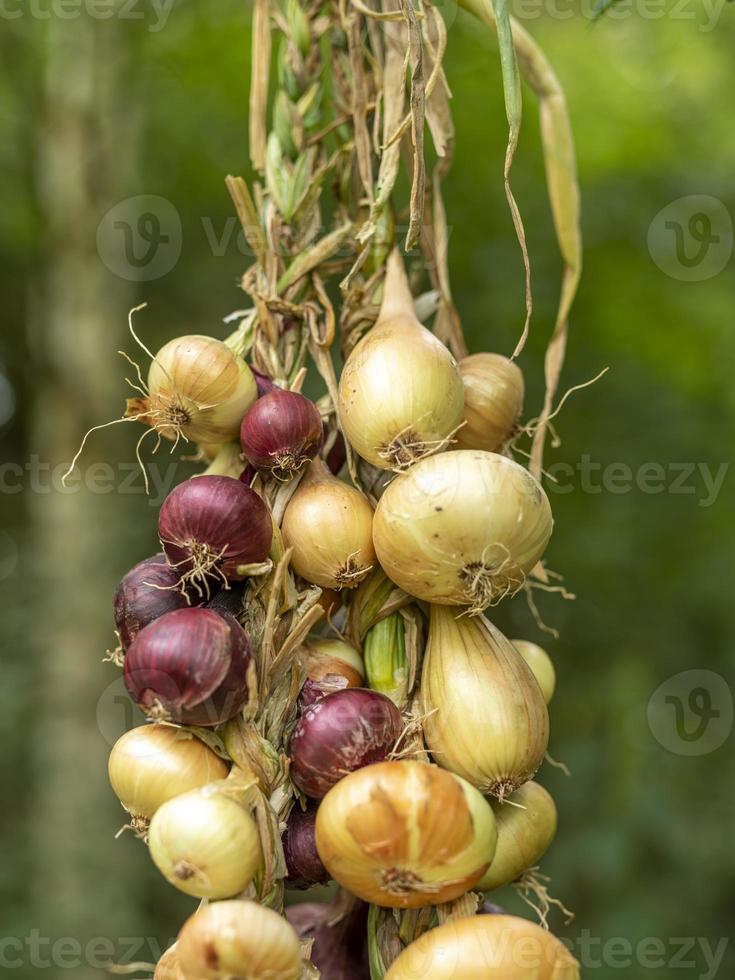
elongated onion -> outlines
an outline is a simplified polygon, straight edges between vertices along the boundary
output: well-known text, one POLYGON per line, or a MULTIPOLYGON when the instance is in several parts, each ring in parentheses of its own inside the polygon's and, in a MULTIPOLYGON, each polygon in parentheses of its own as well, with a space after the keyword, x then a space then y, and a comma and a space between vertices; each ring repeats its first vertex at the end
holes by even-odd
POLYGON ((490 891, 515 881, 536 864, 547 850, 554 838, 557 827, 557 810, 551 795, 535 781, 529 781, 519 788, 505 802, 490 801, 496 820, 498 832, 497 846, 490 866, 476 887, 480 891, 490 891))
POLYGON ((422 457, 444 447, 462 421, 464 399, 462 382, 457 364, 449 351, 416 317, 412 297, 400 254, 395 250, 388 259, 383 302, 377 322, 350 354, 343 369, 339 386, 340 419, 348 440, 360 456, 380 469, 404 469, 422 457))
POLYGON ((544 758, 549 736, 548 713, 541 690, 530 669, 510 642, 483 617, 460 617, 458 609, 432 605, 430 623, 421 683, 421 694, 426 742, 438 763, 468 780, 485 794, 504 798, 533 776, 544 758))
POLYGON ((511 641, 532 671, 542 690, 546 703, 549 704, 553 696, 556 683, 556 675, 553 663, 547 652, 541 647, 530 641, 515 639, 511 641))
POLYGON ((261 861, 259 837, 254 821, 238 802, 223 794, 220 782, 176 797, 161 806, 151 820, 149 839, 150 853, 155 864, 167 880, 181 891, 200 898, 222 899, 231 897, 241 892, 252 879, 261 861))
POLYGON ((293 549, 291 564, 295 571, 306 580, 327 589, 355 588, 369 572, 375 560, 375 553, 372 541, 373 511, 366 499, 358 490, 333 476, 320 459, 314 459, 286 509, 282 524, 284 543, 293 549))
POLYGON ((145 820, 151 818, 159 807, 174 797, 225 777, 228 771, 228 765, 200 740, 184 729, 160 725, 142 725, 123 734, 112 749, 108 765, 110 782, 114 791, 127 811, 134 817, 145 820))
POLYGON ((522 587, 526 575, 541 557, 550 538, 553 522, 548 500, 541 486, 526 469, 509 459, 493 453, 456 450, 422 460, 390 484, 378 503, 373 524, 374 545, 380 564, 394 582, 416 598, 437 603, 469 606, 476 613, 522 587))
POLYGON ((494 980, 580 980, 579 964, 562 942, 541 927, 525 919, 507 915, 494 914, 450 921, 427 932, 405 949, 386 972, 384 980, 494 980))
POLYGON ((272 910, 250 901, 233 900, 210 904, 192 915, 183 926, 176 945, 180 966, 185 980, 299 980, 302 964, 300 947, 297 934, 285 919, 272 910))
POLYGON ((524 382, 522 373, 516 363, 501 355, 494 353, 477 353, 463 358, 459 363, 464 389, 464 424, 457 432, 458 448, 491 451, 499 450, 513 433, 522 411, 524 394, 524 382))
POLYGON ((469 891, 484 873, 493 856, 497 835, 492 808, 470 784, 440 768, 420 762, 404 760, 379 763, 364 767, 341 779, 327 794, 317 811, 316 842, 320 857, 330 875, 355 896, 381 906, 411 908, 450 901, 469 891))

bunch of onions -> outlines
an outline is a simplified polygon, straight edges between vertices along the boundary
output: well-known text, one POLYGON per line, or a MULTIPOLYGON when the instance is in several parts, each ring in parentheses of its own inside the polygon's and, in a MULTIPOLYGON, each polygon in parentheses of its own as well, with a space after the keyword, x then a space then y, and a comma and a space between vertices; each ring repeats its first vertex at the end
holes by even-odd
POLYGON ((497 847, 491 865, 476 887, 481 891, 491 891, 516 881, 527 871, 536 865, 553 841, 557 827, 557 810, 551 795, 535 781, 529 781, 517 790, 505 802, 491 801, 495 815, 498 833, 497 847))
POLYGON ((459 610, 441 606, 431 606, 429 631, 421 682, 421 697, 426 742, 438 763, 468 780, 486 794, 503 799, 532 777, 544 758, 549 738, 548 712, 540 687, 530 669, 511 643, 487 619, 458 616, 459 610))
POLYGON ((436 603, 468 606, 476 613, 522 587, 526 575, 542 557, 552 532, 553 522, 549 502, 541 486, 525 468, 505 457, 488 452, 457 450, 424 459, 390 483, 377 505, 373 530, 376 555, 385 572, 398 586, 417 598, 436 603))
POLYGON ((273 530, 269 511, 262 499, 241 481, 227 476, 206 475, 192 478, 176 486, 166 498, 160 510, 158 525, 159 536, 168 559, 178 571, 182 583, 190 582, 199 592, 209 594, 210 583, 215 577, 225 584, 230 580, 244 579, 250 572, 249 566, 263 562, 269 554, 273 530))
POLYGON ((312 940, 311 963, 319 970, 321 980, 370 980, 366 930, 368 909, 364 902, 353 899, 346 911, 342 900, 339 905, 314 902, 305 902, 289 906, 286 910, 286 916, 302 941, 312 940))
POLYGON ((366 499, 358 490, 333 476, 320 459, 314 459, 285 510, 282 527, 285 546, 293 548, 291 566, 303 579, 327 589, 355 588, 369 572, 375 560, 375 552, 372 540, 373 511, 366 499))
POLYGON ((284 481, 289 479, 318 454, 322 441, 322 421, 316 406, 301 393, 275 388, 271 392, 258 399, 243 417, 240 432, 240 439, 244 455, 257 470, 284 481))
POLYGON ((148 374, 146 398, 130 400, 128 411, 150 425, 165 437, 174 440, 181 437, 197 443, 218 444, 237 439, 242 417, 257 396, 256 381, 246 362, 224 342, 208 336, 192 335, 177 338, 166 344, 153 359, 148 374))
POLYGON ((302 709, 314 703, 326 695, 342 689, 360 687, 365 680, 365 670, 362 658, 354 647, 342 640, 333 638, 314 637, 309 639, 299 650, 298 657, 307 677, 300 695, 299 702, 302 709))
POLYGON ((315 837, 316 805, 311 805, 304 811, 297 805, 291 810, 282 839, 283 850, 288 874, 285 883, 287 888, 302 890, 328 882, 329 876, 318 854, 315 837))
POLYGON ((213 726, 233 718, 243 706, 248 696, 247 669, 251 659, 250 644, 246 633, 232 615, 199 608, 175 610, 156 620, 140 632, 127 652, 124 665, 124 680, 130 696, 148 716, 155 720, 191 725, 213 726))
POLYGON ((457 364, 449 351, 416 317, 413 300, 400 255, 395 249, 388 259, 382 306, 376 323, 350 354, 343 368, 339 386, 339 415, 346 437, 361 457, 380 469, 405 469, 422 457, 444 447, 462 422, 464 398, 462 381, 457 364))
POLYGON ((513 644, 532 671, 540 686, 547 704, 548 705, 552 699, 556 684, 556 675, 553 663, 547 652, 543 648, 532 642, 524 640, 512 640, 513 644))
POLYGON ((117 587, 114 597, 114 614, 116 628, 123 651, 128 647, 140 630, 167 612, 188 607, 192 602, 191 597, 179 588, 181 575, 167 560, 162 552, 138 563, 123 578, 117 587))
POLYGON ((125 809, 143 826, 165 802, 179 795, 226 777, 229 766, 191 732, 170 726, 146 725, 132 729, 121 736, 113 748, 107 766, 112 787, 125 809))
POLYGON ((580 980, 579 964, 565 945, 543 928, 525 919, 499 914, 452 920, 425 933, 402 952, 385 974, 385 980, 415 980, 420 977, 435 980, 560 980, 580 980))
POLYGON ((178 937, 177 948, 181 969, 185 980, 299 980, 302 967, 301 950, 296 932, 285 919, 272 910, 250 901, 233 900, 214 903, 202 908, 187 920, 178 937))
POLYGON ((290 740, 291 776, 296 786, 309 797, 320 800, 343 777, 357 769, 386 759, 395 746, 403 728, 401 714, 391 700, 383 694, 363 688, 347 688, 327 695, 306 709, 299 719, 290 740))
POLYGON ((200 898, 221 899, 237 895, 251 882, 261 863, 260 840, 255 823, 244 807, 235 799, 225 794, 223 782, 219 782, 178 796, 163 804, 152 817, 149 832, 149 848, 154 863, 168 881, 183 893, 200 898))
POLYGON ((524 395, 524 382, 522 373, 516 363, 497 353, 477 353, 463 358, 459 363, 464 389, 464 424, 457 433, 458 448, 493 452, 499 450, 513 434, 522 412, 524 395))
POLYGON ((494 815, 488 803, 474 787, 446 770, 416 761, 405 760, 380 763, 359 769, 337 783, 322 801, 317 814, 316 839, 319 854, 329 874, 352 894, 379 906, 412 908, 451 901, 468 891, 483 876, 493 856, 497 835, 494 815))

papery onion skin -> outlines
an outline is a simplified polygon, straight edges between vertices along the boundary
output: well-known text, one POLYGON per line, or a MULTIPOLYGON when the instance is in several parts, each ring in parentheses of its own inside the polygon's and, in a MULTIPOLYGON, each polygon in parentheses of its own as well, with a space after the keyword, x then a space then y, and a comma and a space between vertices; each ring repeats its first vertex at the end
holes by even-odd
POLYGON ((270 909, 249 901, 234 900, 210 904, 192 915, 182 927, 177 944, 182 971, 186 980, 290 980, 298 980, 302 967, 301 951, 297 935, 285 919, 270 909))
POLYGON ((148 407, 150 423, 168 438, 175 439, 179 434, 196 443, 215 444, 237 439, 242 417, 257 396, 256 382, 247 364, 222 341, 204 335, 189 335, 174 339, 161 348, 151 364, 148 377, 148 407))
POLYGON ((421 681, 421 705, 426 742, 438 763, 468 780, 485 794, 504 798, 533 776, 543 760, 548 745, 549 725, 547 708, 540 688, 530 669, 510 641, 483 617, 462 617, 459 609, 433 605, 430 610, 430 623, 421 681))
POLYGON ((478 915, 471 918, 453 920, 427 932, 406 948, 392 964, 385 975, 385 980, 479 980, 580 980, 579 964, 562 942, 541 927, 525 919, 506 915, 478 915))
POLYGON ((183 794, 163 804, 156 812, 151 821, 148 840, 152 859, 165 878, 182 892, 199 898, 224 899, 237 895, 250 883, 261 862, 260 840, 254 821, 240 804, 222 793, 218 788, 222 784, 210 784, 210 786, 183 794))
POLYGON ((352 894, 382 907, 413 908, 451 901, 471 889, 486 870, 493 855, 497 832, 491 807, 479 792, 464 780, 440 768, 410 759, 373 764, 355 771, 337 783, 324 798, 317 813, 316 840, 319 854, 330 875, 352 894))
POLYGON ((313 804, 303 811, 297 803, 292 810, 282 837, 283 848, 288 874, 285 883, 287 888, 302 890, 321 884, 326 884, 329 880, 329 875, 319 857, 316 847, 315 834, 316 808, 313 804))
POLYGON ((269 474, 280 480, 287 480, 296 473, 317 454, 322 442, 322 420, 317 408, 308 398, 297 392, 275 389, 256 401, 242 419, 240 434, 241 446, 246 457, 258 470, 269 474))
POLYGON ((178 953, 176 943, 161 956, 158 962, 154 973, 153 980, 185 980, 179 964, 178 953))
POLYGON ((312 799, 321 799, 337 781, 353 770, 385 759, 393 749, 403 729, 403 723, 400 713, 391 700, 384 695, 364 688, 349 688, 328 695, 306 709, 297 723, 290 740, 291 776, 296 786, 312 799))
POLYGON ((553 841, 557 827, 557 810, 551 795, 535 781, 529 781, 513 793, 506 802, 491 801, 498 830, 498 839, 496 851, 490 866, 476 887, 481 891, 491 891, 518 880, 524 872, 535 866, 553 841))
POLYGON ((310 961, 320 972, 321 980, 370 980, 370 972, 367 945, 367 905, 355 899, 346 914, 339 908, 339 919, 332 904, 309 902, 290 905, 286 910, 286 916, 301 940, 313 939, 310 961))
POLYGON ((229 768, 226 762, 220 758, 200 740, 187 731, 170 726, 146 725, 132 729, 121 736, 114 745, 108 763, 109 778, 113 789, 127 811, 134 816, 150 819, 161 805, 178 795, 225 777, 229 768))
POLYGON ((556 672, 552 661, 547 652, 541 647, 530 641, 515 639, 511 641, 534 674, 542 690, 547 705, 551 702, 556 684, 556 672))
POLYGON ((527 574, 543 555, 554 527, 549 502, 539 483, 518 463, 494 453, 456 450, 423 459, 389 485, 378 502, 373 523, 373 537, 378 560, 388 576, 405 591, 421 600, 452 605, 467 605, 475 614, 522 588, 527 574))
POLYGON ((354 648, 344 641, 332 638, 314 637, 303 644, 298 653, 298 658, 307 676, 299 697, 299 704, 302 710, 329 694, 342 689, 362 686, 365 678, 365 668, 361 656, 354 648))
POLYGON ((250 644, 246 633, 233 616, 203 608, 175 610, 156 620, 140 632, 126 654, 124 666, 124 680, 131 698, 153 719, 192 725, 213 726, 228 720, 236 715, 248 698, 247 670, 251 659, 250 644))
POLYGON ((457 446, 462 449, 483 450, 493 452, 499 450, 513 434, 522 412, 524 395, 524 382, 522 372, 515 362, 500 354, 484 352, 470 355, 460 360, 459 367, 464 387, 464 424, 457 432, 457 446))
POLYGON ((116 628, 123 651, 127 648, 142 628, 169 611, 188 607, 197 602, 178 587, 181 575, 167 560, 162 552, 137 563, 123 578, 116 589, 114 599, 114 614, 116 628))

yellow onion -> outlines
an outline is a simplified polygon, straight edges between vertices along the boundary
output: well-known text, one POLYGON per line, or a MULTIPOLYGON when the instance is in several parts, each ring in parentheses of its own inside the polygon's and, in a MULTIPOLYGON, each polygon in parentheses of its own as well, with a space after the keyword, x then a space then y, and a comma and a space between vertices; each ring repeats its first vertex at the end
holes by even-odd
POLYGON ((181 794, 226 777, 229 766, 200 740, 184 729, 166 725, 143 725, 123 734, 112 749, 108 765, 109 777, 113 789, 127 811, 135 818, 150 819, 161 805, 181 794))
POLYGON ((425 933, 402 952, 385 974, 385 980, 580 980, 579 964, 564 944, 543 928, 525 919, 507 915, 491 914, 453 920, 425 933))
POLYGON ((334 691, 362 686, 365 678, 365 670, 363 659, 354 647, 339 638, 311 637, 299 648, 298 658, 306 674, 306 680, 298 703, 303 707, 334 691))
POLYGON ((179 962, 177 945, 175 943, 162 955, 157 964, 154 973, 153 980, 185 980, 184 976, 181 970, 179 962))
POLYGON ((533 776, 544 758, 549 738, 548 712, 541 690, 530 669, 508 639, 484 618, 460 616, 460 609, 432 605, 421 683, 421 696, 426 741, 437 763, 468 780, 485 794, 503 799, 533 776))
POLYGON ((304 579, 326 589, 354 588, 369 572, 375 561, 375 553, 372 541, 373 511, 365 497, 355 488, 332 476, 321 459, 314 459, 286 508, 282 524, 284 544, 293 549, 291 566, 304 579))
POLYGON ((388 259, 383 301, 377 322, 350 354, 343 369, 339 386, 339 408, 340 420, 347 439, 361 457, 380 469, 404 469, 422 457, 444 447, 462 421, 464 399, 462 381, 457 364, 446 346, 419 322, 415 314, 413 300, 400 255, 395 250, 388 259))
POLYGON ((518 880, 526 871, 535 866, 553 841, 557 827, 557 810, 551 795, 535 781, 529 781, 519 788, 504 802, 492 801, 498 832, 497 846, 490 867, 475 888, 480 891, 491 891, 518 880))
POLYGON ((208 444, 229 442, 238 439, 243 416, 258 395, 256 381, 246 362, 223 341, 203 335, 190 335, 177 338, 164 345, 154 358, 149 369, 146 400, 134 399, 129 404, 129 413, 138 415, 164 436, 171 439, 182 436, 191 441, 208 444))
POLYGON ((237 895, 250 883, 260 864, 261 854, 258 831, 252 818, 240 804, 222 792, 222 782, 192 791, 168 801, 157 810, 151 821, 149 836, 149 848, 154 863, 170 883, 187 894, 201 898, 222 899, 237 895))
POLYGON ((300 944, 296 933, 290 924, 276 912, 250 901, 233 900, 210 904, 192 915, 182 927, 177 944, 180 966, 185 980, 298 980, 302 967, 300 944))
POLYGON ((451 901, 472 888, 486 870, 493 855, 497 834, 493 812, 482 795, 465 781, 440 768, 417 761, 402 760, 371 764, 344 777, 324 797, 317 812, 316 839, 317 851, 330 876, 354 895, 379 906, 411 908, 451 901))
POLYGON ((468 606, 476 613, 522 587, 526 575, 542 556, 550 537, 553 523, 549 501, 540 485, 525 468, 505 457, 493 453, 456 450, 422 460, 390 484, 378 502, 373 525, 374 546, 381 566, 393 581, 411 595, 430 602, 468 606))
POLYGON ((543 648, 532 642, 524 640, 511 640, 513 644, 533 672, 542 690, 546 703, 549 704, 553 696, 556 683, 556 675, 553 663, 547 652, 543 648))
POLYGON ((512 435, 522 412, 524 393, 524 382, 522 373, 516 363, 497 353, 477 353, 463 358, 459 363, 464 389, 464 425, 457 432, 457 444, 459 448, 490 451, 497 451, 512 435))

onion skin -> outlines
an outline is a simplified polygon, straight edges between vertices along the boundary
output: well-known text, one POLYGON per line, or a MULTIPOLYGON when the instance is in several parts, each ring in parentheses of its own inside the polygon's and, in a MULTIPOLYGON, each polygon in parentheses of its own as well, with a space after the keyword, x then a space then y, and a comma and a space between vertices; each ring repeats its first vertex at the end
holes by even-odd
POLYGON ((313 638, 301 646, 298 654, 299 660, 306 673, 307 677, 299 697, 299 706, 303 710, 328 694, 347 688, 361 687, 365 679, 365 668, 361 656, 353 647, 341 640, 330 638, 313 638))
POLYGON ((159 553, 136 564, 123 578, 117 587, 114 598, 114 613, 116 628, 123 650, 127 649, 140 630, 167 612, 187 607, 192 604, 190 598, 178 588, 181 576, 179 571, 169 564, 164 553, 159 553))
POLYGON ((542 690, 547 705, 551 702, 556 684, 556 672, 552 661, 547 652, 541 647, 530 641, 515 639, 511 641, 533 673, 542 690))
POLYGON ((296 931, 301 940, 313 939, 310 961, 320 972, 321 980, 370 980, 370 973, 366 937, 368 908, 365 903, 355 900, 351 909, 330 926, 330 919, 335 916, 335 909, 331 904, 310 902, 291 905, 286 910, 286 917, 296 931))
POLYGON ((185 980, 184 976, 180 968, 176 943, 175 944, 163 954, 159 960, 154 973, 153 980, 185 980))
POLYGON ((249 901, 235 900, 210 904, 192 915, 183 926, 177 944, 181 969, 186 980, 298 980, 302 966, 301 952, 297 935, 285 919, 270 909, 249 901))
POLYGON ((478 915, 471 918, 455 920, 431 930, 407 947, 393 963, 385 975, 386 980, 481 980, 580 980, 579 963, 559 940, 541 927, 525 919, 506 915, 478 915))
POLYGON ((127 811, 134 816, 150 819, 161 805, 178 795, 226 777, 229 766, 201 741, 190 733, 170 726, 146 725, 132 729, 119 738, 112 750, 108 765, 109 778, 113 789, 127 811))
POLYGON ((261 472, 265 472, 280 480, 287 480, 297 472, 318 453, 322 441, 322 420, 314 403, 298 392, 275 389, 256 401, 243 418, 240 431, 241 446, 249 462, 261 472))
POLYGON ((522 412, 524 396, 524 379, 521 371, 514 361, 495 353, 477 353, 464 358, 458 362, 464 388, 464 425, 456 432, 457 446, 462 449, 482 450, 492 452, 499 450, 513 434, 522 412))
POLYGON ((520 787, 506 802, 491 801, 498 830, 498 841, 494 857, 486 873, 477 885, 477 889, 485 892, 494 890, 518 880, 524 872, 535 866, 548 849, 554 838, 557 827, 557 810, 551 795, 536 782, 530 781, 520 787))
POLYGON ((153 622, 140 633, 127 652, 124 665, 124 680, 131 698, 153 719, 191 725, 214 726, 235 717, 248 698, 247 669, 251 659, 250 645, 246 632, 232 616, 202 608, 173 611, 153 622))
POLYGON ((403 729, 401 714, 391 700, 383 694, 363 688, 351 688, 329 694, 305 710, 294 729, 290 742, 291 776, 296 786, 309 797, 320 800, 343 777, 356 769, 384 760, 393 749, 403 729))
POLYGON ((378 502, 373 523, 373 538, 378 560, 389 578, 408 593, 427 602, 468 606, 474 614, 521 588, 527 574, 543 555, 552 532, 553 523, 549 502, 541 486, 524 467, 498 454, 475 451, 449 451, 420 461, 389 485, 378 502))
POLYGON ((326 884, 329 880, 329 875, 319 857, 316 847, 315 835, 316 807, 310 806, 305 812, 296 804, 290 814, 282 840, 288 875, 285 882, 287 888, 302 890, 318 885, 326 884))
POLYGON ((338 782, 323 800, 317 813, 316 838, 318 852, 328 872, 344 888, 365 901, 385 907, 414 908, 451 901, 468 891, 484 875, 493 854, 497 833, 493 812, 485 799, 467 782, 440 768, 420 762, 405 760, 380 763, 359 769, 338 782))
POLYGON ((547 708, 540 688, 530 669, 510 642, 495 627, 482 617, 459 617, 460 610, 439 606, 431 606, 430 623, 421 681, 421 705, 426 742, 436 759, 443 767, 464 777, 485 794, 504 798, 533 776, 543 760, 548 745, 549 725, 547 708))

